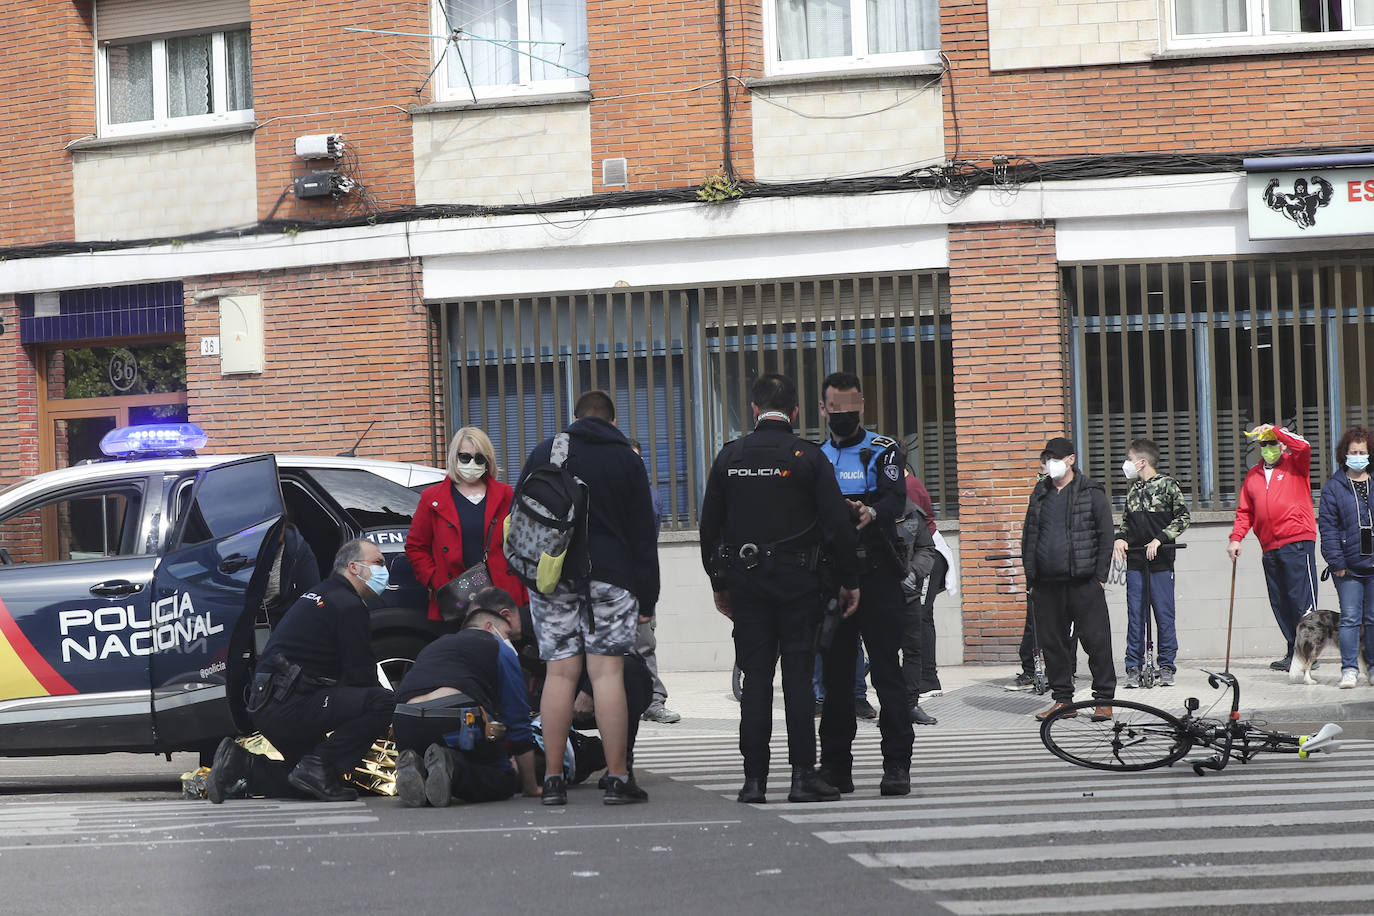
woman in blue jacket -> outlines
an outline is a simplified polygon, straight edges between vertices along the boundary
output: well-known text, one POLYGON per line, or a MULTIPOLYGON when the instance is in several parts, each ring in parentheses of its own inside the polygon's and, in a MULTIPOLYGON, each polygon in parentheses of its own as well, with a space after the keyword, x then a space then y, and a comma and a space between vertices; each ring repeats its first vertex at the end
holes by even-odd
POLYGON ((1367 666, 1374 670, 1374 501, 1371 501, 1369 464, 1371 433, 1361 425, 1346 430, 1336 446, 1338 468, 1321 491, 1319 522, 1322 555, 1329 566, 1337 592, 1341 612, 1339 635, 1342 669, 1340 688, 1355 688, 1358 677, 1358 660, 1362 633, 1367 666))

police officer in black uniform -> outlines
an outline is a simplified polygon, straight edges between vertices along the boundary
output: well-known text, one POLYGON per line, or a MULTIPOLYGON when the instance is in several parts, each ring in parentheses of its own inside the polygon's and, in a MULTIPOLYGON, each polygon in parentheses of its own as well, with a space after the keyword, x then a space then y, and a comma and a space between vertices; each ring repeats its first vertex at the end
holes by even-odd
POLYGON ((898 656, 905 619, 905 600, 901 585, 907 567, 899 545, 895 522, 904 515, 907 501, 902 450, 896 440, 867 431, 862 426, 863 401, 858 376, 838 371, 826 377, 821 388, 821 408, 831 434, 820 450, 830 460, 859 532, 860 583, 863 598, 855 615, 842 621, 828 650, 823 653, 825 695, 819 731, 822 776, 842 792, 852 791, 852 743, 856 732, 854 690, 857 640, 861 634, 869 657, 869 672, 880 703, 879 724, 884 767, 879 793, 886 796, 910 794, 910 758, 914 741, 913 718, 919 716, 934 722, 918 706, 910 707, 898 656))
POLYGON ((743 674, 740 741, 746 779, 737 800, 748 803, 765 802, 772 720, 772 679, 780 651, 792 781, 789 802, 837 801, 840 793, 817 774, 811 679, 816 627, 827 602, 821 586, 822 564, 828 562, 838 583, 842 613, 852 614, 858 603, 855 529, 831 468, 816 446, 796 436, 791 427, 797 413, 796 385, 783 375, 767 374, 751 390, 756 431, 724 446, 709 473, 700 519, 703 563, 711 579, 717 610, 732 620, 737 663, 743 674))
POLYGON ((273 632, 256 667, 249 704, 254 724, 283 756, 284 762, 249 753, 231 738, 224 738, 215 753, 206 792, 214 804, 234 796, 309 797, 331 802, 357 799, 357 791, 343 784, 340 778, 361 760, 376 738, 386 732, 396 702, 393 692, 378 685, 376 662, 371 652, 369 614, 364 601, 381 594, 387 586, 388 571, 379 547, 371 541, 359 539, 346 542, 337 552, 330 577, 298 598, 273 632))

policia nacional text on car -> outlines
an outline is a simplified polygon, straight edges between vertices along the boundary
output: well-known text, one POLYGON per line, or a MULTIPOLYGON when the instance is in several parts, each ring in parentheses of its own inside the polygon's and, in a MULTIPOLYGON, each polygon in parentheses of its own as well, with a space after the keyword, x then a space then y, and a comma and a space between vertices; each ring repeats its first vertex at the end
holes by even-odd
POLYGON ((272 633, 256 667, 248 706, 254 724, 283 756, 282 762, 249 753, 231 738, 224 738, 215 754, 207 787, 208 799, 217 804, 230 797, 311 797, 324 801, 356 800, 357 792, 341 782, 341 775, 352 768, 389 724, 396 701, 393 692, 378 686, 376 663, 370 648, 369 619, 364 600, 381 594, 387 587, 388 571, 379 547, 371 541, 359 539, 346 542, 336 554, 331 576, 298 598, 272 633))
POLYGON ((842 621, 823 657, 825 696, 819 730, 822 776, 842 792, 852 791, 852 744, 856 731, 854 690, 857 640, 861 634, 869 659, 869 673, 880 702, 879 724, 884 768, 879 792, 884 795, 907 795, 910 790, 909 770, 914 739, 912 722, 935 723, 919 706, 908 706, 907 692, 898 657, 907 609, 901 585, 907 568, 894 523, 905 513, 907 498, 902 450, 895 440, 866 431, 861 424, 864 403, 857 375, 837 371, 826 377, 821 387, 821 410, 832 436, 820 446, 855 517, 859 533, 860 586, 863 597, 855 615, 842 621))
POLYGON ((827 559, 839 584, 843 613, 850 614, 858 605, 855 528, 831 468, 816 446, 794 435, 791 424, 797 413, 796 385, 784 376, 768 373, 755 382, 752 394, 756 431, 724 446, 709 473, 700 519, 703 564, 711 579, 717 610, 732 620, 737 663, 743 674, 740 734, 745 780, 737 800, 747 803, 764 803, 769 762, 773 673, 780 653, 792 781, 789 802, 837 801, 840 793, 817 775, 811 680, 815 635, 826 601, 818 569, 827 559))

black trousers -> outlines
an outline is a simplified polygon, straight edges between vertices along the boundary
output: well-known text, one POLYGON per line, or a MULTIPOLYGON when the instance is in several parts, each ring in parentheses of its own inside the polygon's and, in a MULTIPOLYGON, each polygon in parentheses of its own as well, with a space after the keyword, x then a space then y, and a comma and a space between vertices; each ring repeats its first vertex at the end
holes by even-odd
MULTIPOLYGON (((518 778, 515 772, 496 750, 465 752, 457 748, 451 748, 454 760, 451 789, 454 796, 470 803, 505 800, 513 796, 518 789, 518 778)), ((393 720, 393 733, 398 751, 411 750, 422 756, 431 744, 447 745, 443 735, 456 730, 458 720, 433 717, 422 718, 397 714, 393 720)))
MULTIPOLYGON (((766 598, 750 590, 730 588, 736 662, 743 675, 741 700, 740 747, 746 778, 766 777, 769 771, 774 672, 780 657, 790 765, 794 767, 814 767, 816 756, 813 696, 811 682, 814 663, 813 639, 822 604, 818 593, 812 592, 789 599, 766 598)), ((848 686, 840 692, 849 697, 852 718, 854 663, 854 646, 850 644, 848 686)))
POLYGON ((375 740, 387 731, 395 704, 395 695, 387 689, 343 686, 325 687, 299 686, 282 701, 270 701, 252 715, 253 723, 282 755, 282 762, 255 755, 250 766, 249 789, 251 794, 269 797, 301 797, 301 793, 291 787, 286 777, 303 756, 314 754, 333 772, 341 775, 359 762, 375 740))
POLYGON ((937 593, 943 590, 943 582, 949 565, 942 555, 937 554, 933 568, 926 580, 928 587, 924 600, 916 599, 907 603, 901 642, 902 670, 909 707, 917 704, 920 693, 940 688, 935 656, 935 629, 933 619, 933 606, 937 593))
POLYGON ((1058 702, 1071 702, 1074 694, 1073 676, 1076 665, 1074 639, 1070 637, 1070 627, 1087 654, 1092 678, 1092 691, 1095 699, 1110 700, 1114 695, 1116 682, 1107 605, 1103 585, 1094 579, 1036 582, 1032 594, 1041 645, 1045 660, 1047 676, 1053 699, 1058 702))
POLYGON ((819 731, 821 764, 843 774, 852 768, 852 745, 856 732, 854 681, 858 637, 862 637, 869 660, 869 675, 880 703, 879 722, 883 763, 909 769, 914 738, 906 685, 898 657, 907 610, 899 579, 885 570, 877 570, 860 578, 861 601, 855 614, 839 623, 830 649, 823 653, 825 696, 819 731))

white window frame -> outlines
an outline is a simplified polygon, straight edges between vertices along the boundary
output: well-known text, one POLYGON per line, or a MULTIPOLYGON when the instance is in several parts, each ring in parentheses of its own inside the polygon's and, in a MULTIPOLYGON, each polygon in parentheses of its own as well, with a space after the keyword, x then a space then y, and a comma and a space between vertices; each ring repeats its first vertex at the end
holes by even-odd
MULTIPOLYGON (((1175 9, 1180 0, 1163 0, 1163 10, 1166 21, 1163 33, 1168 35, 1168 49, 1202 49, 1214 47, 1289 45, 1339 42, 1363 39, 1374 41, 1374 25, 1351 27, 1340 31, 1318 32, 1271 32, 1268 25, 1269 7, 1268 0, 1245 0, 1247 31, 1181 35, 1176 34, 1176 20, 1175 9)), ((1341 0, 1344 21, 1354 23, 1354 0, 1341 0)))
POLYGON ((851 26, 851 47, 855 53, 848 56, 786 60, 780 58, 776 4, 776 0, 763 0, 765 75, 777 76, 884 69, 898 67, 940 64, 940 48, 904 52, 868 53, 867 0, 850 0, 851 26))
POLYGON ((245 26, 167 36, 152 36, 101 42, 97 71, 99 132, 102 137, 129 136, 253 122, 255 116, 252 108, 227 111, 228 97, 226 32, 243 31, 245 26), (171 117, 168 113, 166 40, 187 35, 210 35, 212 39, 212 85, 211 114, 171 117), (151 62, 153 77, 153 117, 149 120, 118 123, 110 122, 108 62, 108 49, 112 47, 151 42, 151 62))
MULTIPOLYGON (((436 69, 434 77, 437 101, 472 102, 474 93, 478 100, 492 100, 573 93, 590 91, 589 78, 564 71, 565 77, 560 79, 536 80, 531 78, 533 61, 525 54, 516 54, 520 73, 518 82, 499 85, 470 86, 464 81, 452 82, 449 78, 449 68, 454 52, 447 39, 435 37, 432 53, 436 69)), ((527 0, 507 0, 517 7, 517 39, 529 40, 531 35, 529 6, 527 0)), ((436 2, 431 7, 433 36, 445 36, 451 33, 451 28, 446 20, 442 3, 436 2)))

